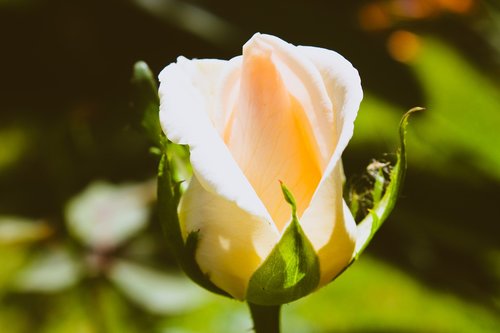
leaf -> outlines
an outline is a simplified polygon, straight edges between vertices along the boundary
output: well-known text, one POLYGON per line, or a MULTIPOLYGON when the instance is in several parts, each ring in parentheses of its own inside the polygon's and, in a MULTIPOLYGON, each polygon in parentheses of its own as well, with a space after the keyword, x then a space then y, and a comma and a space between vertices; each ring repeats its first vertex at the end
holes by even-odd
POLYGON ((230 297, 227 293, 213 284, 205 274, 200 269, 195 259, 196 250, 198 238, 198 233, 190 233, 184 243, 177 211, 179 200, 179 183, 173 183, 169 160, 168 160, 166 151, 161 157, 158 173, 158 206, 160 222, 165 232, 167 238, 167 242, 180 265, 186 274, 195 282, 206 289, 215 293, 230 297))
POLYGON ((319 261, 313 247, 300 226, 296 213, 296 204, 292 194, 285 185, 281 184, 285 200, 292 206, 292 221, 285 231, 280 241, 274 248, 268 257, 255 273, 251 277, 247 291, 246 297, 249 302, 260 305, 277 305, 291 302, 307 295, 318 287, 320 273, 319 270, 319 261))
MULTIPOLYGON (((409 161, 423 171, 432 173, 444 179, 475 184, 485 181, 500 181, 500 149, 498 149, 498 125, 500 121, 500 91, 494 75, 488 75, 480 71, 450 45, 429 37, 421 37, 422 46, 420 54, 409 65, 416 76, 423 91, 428 112, 412 125, 412 130, 409 136, 408 148, 412 151, 409 161)), ((349 145, 359 151, 363 151, 376 149, 382 151, 387 150, 386 146, 397 143, 397 135, 388 129, 396 126, 400 119, 398 115, 398 106, 367 93, 363 100, 362 110, 356 120, 356 131, 349 145)))
POLYGON ((424 90, 430 111, 416 124, 415 129, 421 144, 421 149, 414 151, 422 153, 420 162, 424 165, 431 164, 441 171, 445 170, 446 174, 458 172, 454 169, 464 169, 459 174, 461 178, 470 178, 482 173, 500 181, 500 155, 498 129, 500 122, 500 91, 498 87, 497 74, 494 70, 489 77, 475 68, 468 59, 464 58, 451 47, 437 40, 430 38, 422 38, 423 46, 421 55, 415 59, 412 67, 424 90), (478 170, 471 172, 471 166, 478 170))
POLYGON ((378 202, 381 200, 384 188, 385 179, 382 168, 378 168, 374 175, 373 175, 375 180, 373 189, 371 195, 372 193, 373 202, 378 202))
MULTIPOLYGON (((358 240, 356 243, 355 255, 354 259, 357 259, 364 250, 382 224, 387 218, 392 211, 402 188, 406 171, 406 132, 409 116, 414 112, 423 110, 421 107, 417 107, 408 111, 402 118, 399 128, 400 147, 397 153, 397 160, 395 165, 390 174, 390 182, 386 189, 385 193, 380 201, 374 201, 374 204, 368 215, 361 221, 358 227, 358 240)), ((374 198, 380 197, 380 180, 376 176, 375 187, 373 194, 374 198)))
POLYGON ((150 139, 158 147, 163 148, 166 143, 166 139, 162 131, 158 116, 159 110, 159 101, 158 90, 156 82, 151 71, 146 63, 141 61, 135 63, 131 82, 132 86, 132 105, 136 112, 138 114, 142 116, 142 125, 150 139))

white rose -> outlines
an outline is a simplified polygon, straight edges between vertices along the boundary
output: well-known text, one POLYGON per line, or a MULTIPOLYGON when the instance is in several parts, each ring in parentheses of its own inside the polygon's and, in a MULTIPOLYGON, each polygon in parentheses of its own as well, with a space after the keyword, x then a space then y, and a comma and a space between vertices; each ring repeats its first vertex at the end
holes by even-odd
POLYGON ((168 138, 175 143, 189 145, 191 161, 194 175, 180 203, 179 218, 184 238, 192 231, 200 231, 195 261, 214 284, 238 299, 245 299, 249 280, 273 249, 291 220, 291 208, 284 199, 279 181, 283 181, 296 198, 297 212, 301 227, 317 254, 320 269, 319 286, 327 284, 351 261, 355 248, 357 229, 356 224, 342 197, 343 177, 341 155, 353 133, 353 125, 362 97, 362 91, 358 73, 347 60, 335 52, 321 48, 291 45, 274 36, 256 34, 243 46, 243 54, 228 61, 211 59, 191 60, 181 57, 160 73, 160 122, 168 138))

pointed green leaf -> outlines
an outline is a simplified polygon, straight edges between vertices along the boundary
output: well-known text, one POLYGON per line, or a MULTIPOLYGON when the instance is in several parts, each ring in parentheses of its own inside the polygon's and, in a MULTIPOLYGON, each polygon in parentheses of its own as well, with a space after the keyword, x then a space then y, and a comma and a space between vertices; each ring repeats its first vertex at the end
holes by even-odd
POLYGON ((163 227, 170 247, 179 264, 186 274, 196 283, 208 290, 221 295, 229 296, 226 292, 215 286, 201 270, 196 261, 195 256, 198 239, 198 232, 189 233, 185 243, 184 241, 180 227, 177 210, 180 197, 179 183, 175 183, 172 179, 170 164, 166 152, 162 156, 159 167, 158 176, 158 209, 160 222, 163 227))
MULTIPOLYGON (((390 182, 386 189, 384 194, 378 202, 374 200, 374 205, 367 216, 361 222, 358 227, 359 233, 358 240, 356 244, 355 259, 362 253, 382 224, 387 218, 392 211, 402 188, 406 171, 406 132, 409 116, 414 112, 423 110, 422 108, 417 107, 410 110, 403 116, 399 127, 400 147, 397 153, 397 160, 395 165, 390 174, 390 182)), ((384 181, 377 177, 375 179, 375 188, 372 193, 374 199, 380 198, 380 184, 384 181)), ((376 174, 380 176, 381 172, 376 174)))
POLYGON ((157 147, 164 147, 166 140, 161 128, 158 115, 159 111, 159 101, 158 90, 156 82, 151 71, 146 63, 142 61, 140 61, 134 64, 133 74, 131 82, 132 86, 132 105, 138 115, 142 115, 142 125, 146 131, 149 137, 157 147))
POLYGON ((380 201, 381 200, 384 189, 385 181, 385 177, 384 177, 382 168, 378 168, 376 172, 374 172, 374 180, 375 180, 373 189, 371 194, 373 199, 373 202, 376 203, 380 201))
POLYGON ((246 297, 249 302, 261 305, 277 305, 291 302, 307 295, 318 287, 320 273, 319 270, 319 262, 313 247, 300 226, 296 213, 296 207, 295 200, 290 192, 285 185, 281 184, 285 200, 292 206, 292 221, 285 231, 280 241, 274 248, 268 257, 251 278, 249 284, 246 297))

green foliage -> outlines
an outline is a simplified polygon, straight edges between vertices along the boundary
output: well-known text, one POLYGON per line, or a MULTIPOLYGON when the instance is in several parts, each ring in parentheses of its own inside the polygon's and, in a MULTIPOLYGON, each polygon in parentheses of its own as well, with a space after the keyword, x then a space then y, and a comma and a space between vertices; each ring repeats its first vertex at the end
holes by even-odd
POLYGON ((445 159, 449 163, 443 170, 453 165, 452 172, 456 164, 465 166, 470 165, 483 172, 499 180, 500 176, 500 155, 498 129, 500 122, 500 92, 496 83, 473 67, 467 60, 459 56, 454 50, 442 43, 432 39, 424 39, 424 48, 422 53, 411 66, 413 70, 422 83, 424 91, 428 98, 428 111, 426 115, 425 123, 417 124, 416 130, 427 151, 424 158, 431 161, 435 158, 439 160, 445 159))
POLYGON ((474 303, 461 299, 456 295, 424 285, 414 275, 373 257, 367 253, 348 270, 333 283, 313 294, 289 305, 284 317, 284 332, 413 332, 468 333, 472 332, 491 333, 497 332, 500 323, 500 319, 495 311, 489 311, 474 303))
MULTIPOLYGON (((175 302, 177 295, 163 283, 165 277, 143 269, 171 264, 156 222, 112 253, 97 256, 68 235, 62 211, 65 202, 95 178, 124 183, 153 177, 155 158, 146 152, 153 141, 156 155, 162 155, 163 144, 158 142, 157 110, 150 108, 153 122, 144 120, 149 139, 136 129, 142 96, 156 93, 156 78, 138 64, 135 86, 143 86, 145 94, 133 96, 134 114, 127 104, 126 75, 139 54, 157 71, 177 56, 227 58, 237 55, 255 27, 256 18, 281 31, 280 36, 294 43, 322 46, 340 51, 360 70, 365 96, 356 122, 355 135, 342 159, 349 179, 366 160, 390 150, 397 142, 396 130, 402 108, 418 103, 429 110, 414 120, 408 138, 410 172, 407 176, 405 196, 376 240, 365 255, 334 283, 284 308, 284 332, 382 332, 497 333, 500 326, 499 309, 500 253, 496 207, 500 183, 498 137, 499 110, 498 69, 498 0, 487 0, 469 16, 447 11, 422 20, 415 17, 396 22, 398 16, 390 15, 387 30, 365 30, 364 4, 325 2, 313 7, 306 0, 291 3, 285 14, 280 6, 265 2, 267 15, 261 16, 262 5, 241 11, 237 2, 224 1, 224 10, 211 6, 186 5, 183 1, 170 2, 134 0, 133 5, 79 1, 77 10, 70 4, 33 0, 0 0, 5 47, 0 128, 0 214, 27 217, 32 225, 7 223, 0 227, 0 333, 193 332, 248 332, 252 326, 245 306, 204 291, 186 279, 183 283, 198 289, 208 301, 195 308, 169 312, 165 299, 175 302), (113 272, 103 274, 95 284, 84 283, 55 293, 12 291, 42 254, 62 247, 70 251, 83 266, 97 262, 113 272), (411 61, 403 64, 388 58, 386 39, 396 28, 415 33, 421 49, 411 61), (116 265, 122 259, 141 262, 141 268, 116 265), (280 29, 284 21, 306 23, 280 29), (229 43, 231 33, 242 36, 229 43), (230 28, 216 23, 221 22, 233 22, 230 28), (428 36, 421 35, 423 25, 428 36)), ((167 150, 175 201, 190 173, 185 147, 169 145, 167 150)), ((370 205, 384 197, 391 169, 377 164, 371 183, 378 190, 369 191, 370 205)), ((365 215, 364 196, 351 201, 351 209, 365 215)), ((60 262, 44 261, 47 271, 57 274, 60 262)), ((197 233, 189 235, 191 252, 196 252, 197 233)), ((370 232, 376 228, 378 216, 374 214, 370 232)), ((37 272, 31 280, 43 283, 37 272)))
POLYGON ((374 175, 375 179, 374 188, 372 189, 373 207, 365 218, 359 223, 359 239, 356 246, 355 260, 362 253, 384 221, 385 221, 394 208, 403 184, 406 170, 406 132, 408 123, 408 119, 411 114, 422 109, 417 107, 412 109, 405 114, 400 122, 399 129, 400 147, 397 153, 397 160, 390 174, 390 181, 383 196, 381 196, 384 181, 382 177, 382 172, 379 168, 374 175))
MULTIPOLYGON (((497 312, 491 311, 448 292, 426 286, 414 275, 365 253, 359 261, 333 283, 308 296, 283 307, 283 332, 295 333, 314 332, 322 333, 333 332, 416 332, 463 333, 477 332, 486 333, 496 333, 500 324, 497 312)), ((205 305, 185 314, 163 319, 160 332, 183 331, 195 333, 216 332, 248 332, 252 327, 247 308, 241 303, 231 302, 206 292, 208 301, 205 305)))
MULTIPOLYGON (((412 153, 409 157, 410 163, 416 167, 436 174, 443 178, 451 178, 461 181, 476 182, 478 178, 486 176, 496 180, 500 180, 500 151, 498 147, 497 125, 500 121, 500 95, 497 83, 481 72, 450 46, 436 39, 422 38, 422 49, 419 57, 408 65, 420 82, 425 98, 424 103, 427 110, 412 126, 413 131, 409 135, 408 146, 412 153)), ((351 149, 368 151, 377 146, 382 151, 396 143, 399 138, 387 129, 397 125, 399 118, 398 106, 368 92, 363 101, 356 121, 355 134, 350 144, 351 149)))
POLYGON ((146 63, 142 61, 138 61, 134 66, 131 82, 132 88, 132 106, 135 110, 137 114, 142 116, 142 124, 150 140, 159 148, 163 148, 166 143, 166 139, 162 131, 158 116, 159 108, 159 104, 158 87, 151 71, 146 63))
POLYGON ((307 295, 313 291, 317 286, 319 282, 319 262, 315 252, 309 240, 308 240, 301 227, 296 214, 296 206, 294 197, 282 182, 281 186, 286 201, 291 205, 292 211, 292 220, 282 236, 280 241, 274 248, 268 257, 251 278, 248 287, 246 297, 249 302, 261 305, 278 305, 291 302, 307 295))

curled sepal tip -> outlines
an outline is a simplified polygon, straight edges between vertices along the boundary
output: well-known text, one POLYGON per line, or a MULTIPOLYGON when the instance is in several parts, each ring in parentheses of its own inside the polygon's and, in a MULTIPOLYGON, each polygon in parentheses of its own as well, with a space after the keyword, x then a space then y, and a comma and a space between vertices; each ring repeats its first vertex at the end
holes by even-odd
POLYGON ((166 138, 162 131, 158 116, 159 108, 159 100, 157 84, 151 71, 147 64, 143 61, 139 61, 134 64, 131 82, 132 91, 131 92, 131 103, 136 113, 142 117, 141 122, 142 126, 145 130, 148 137, 154 144, 157 147, 161 149, 166 145, 166 138))
POLYGON ((377 231, 392 211, 403 186, 406 170, 406 132, 409 116, 415 112, 425 110, 420 107, 415 107, 404 114, 399 125, 399 136, 400 146, 397 152, 397 158, 394 166, 390 173, 389 182, 383 196, 380 196, 380 189, 376 186, 380 184, 375 177, 375 186, 373 196, 374 200, 372 208, 366 216, 360 223, 358 227, 358 237, 355 252, 353 260, 357 259, 367 246, 377 231))
POLYGON ((282 182, 281 185, 282 191, 286 201, 291 205, 292 211, 292 220, 284 232, 279 242, 273 249, 268 257, 252 276, 249 282, 246 297, 247 301, 255 304, 268 306, 288 303, 298 299, 307 295, 317 288, 320 275, 318 258, 309 240, 304 233, 296 215, 296 207, 295 200, 292 194, 282 182))

